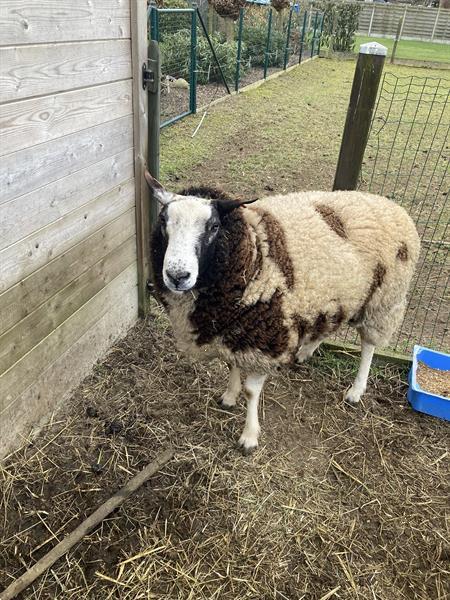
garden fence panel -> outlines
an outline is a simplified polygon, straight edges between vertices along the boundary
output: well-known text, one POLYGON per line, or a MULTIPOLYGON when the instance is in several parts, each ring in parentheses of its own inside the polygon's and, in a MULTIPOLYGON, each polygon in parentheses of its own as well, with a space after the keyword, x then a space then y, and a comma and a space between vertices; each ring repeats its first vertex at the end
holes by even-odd
POLYGON ((403 353, 410 352, 414 344, 421 344, 439 350, 449 350, 450 344, 450 200, 449 196, 450 188, 449 154, 450 144, 450 79, 413 76, 399 76, 386 72, 382 81, 367 146, 359 185, 361 189, 386 196, 401 204, 412 217, 418 229, 422 245, 421 255, 409 296, 409 301, 404 321, 397 336, 393 341, 393 350, 403 353))
POLYGON ((404 19, 401 35, 402 39, 425 40, 450 43, 450 9, 415 6, 400 4, 362 3, 358 2, 360 9, 358 32, 361 35, 395 37, 399 19, 404 19))
POLYGON ((304 11, 298 5, 278 12, 269 6, 249 5, 242 9, 236 21, 220 17, 210 5, 207 10, 197 11, 193 8, 163 9, 150 5, 149 10, 149 27, 152 39, 158 41, 160 46, 162 82, 161 89, 161 128, 193 113, 233 90, 238 91, 248 85, 263 80, 272 74, 319 55, 324 16, 316 10, 304 11))

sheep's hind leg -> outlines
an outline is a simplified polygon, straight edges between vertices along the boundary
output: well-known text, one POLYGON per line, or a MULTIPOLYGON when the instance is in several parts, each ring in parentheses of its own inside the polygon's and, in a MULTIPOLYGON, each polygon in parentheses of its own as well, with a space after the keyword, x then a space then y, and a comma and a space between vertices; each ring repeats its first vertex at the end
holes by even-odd
POLYGON ((361 395, 365 392, 369 373, 375 348, 375 346, 361 339, 361 359, 358 371, 354 382, 350 389, 347 392, 344 399, 351 404, 356 404, 360 401, 361 395))
POLYGON ((236 405, 237 398, 239 397, 241 390, 241 380, 240 369, 235 366, 230 366, 230 374, 227 389, 221 397, 219 401, 219 405, 225 409, 232 408, 236 405))
POLYGON ((254 373, 247 376, 244 387, 244 391, 247 401, 247 412, 245 426, 242 434, 239 440, 239 444, 242 448, 244 454, 249 454, 257 448, 260 429, 258 417, 258 408, 259 400, 266 376, 254 373))

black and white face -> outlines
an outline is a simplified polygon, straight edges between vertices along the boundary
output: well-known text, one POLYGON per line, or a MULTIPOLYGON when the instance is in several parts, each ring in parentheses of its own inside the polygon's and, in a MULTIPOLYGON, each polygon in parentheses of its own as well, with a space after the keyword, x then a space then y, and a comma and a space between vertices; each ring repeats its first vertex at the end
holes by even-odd
POLYGON ((182 293, 193 289, 211 264, 213 260, 216 244, 222 225, 222 220, 227 214, 241 206, 255 200, 243 200, 225 199, 218 196, 214 199, 199 197, 178 195, 165 190, 163 186, 146 171, 145 177, 154 197, 162 206, 159 218, 159 225, 166 242, 166 248, 163 261, 162 272, 163 281, 167 289, 175 293, 182 293))
POLYGON ((207 265, 208 259, 211 255, 221 225, 219 213, 213 201, 199 198, 176 196, 171 202, 163 207, 160 214, 160 222, 163 234, 167 242, 167 247, 164 258, 163 269, 163 277, 164 283, 169 290, 176 293, 185 292, 194 288, 202 271, 207 265))

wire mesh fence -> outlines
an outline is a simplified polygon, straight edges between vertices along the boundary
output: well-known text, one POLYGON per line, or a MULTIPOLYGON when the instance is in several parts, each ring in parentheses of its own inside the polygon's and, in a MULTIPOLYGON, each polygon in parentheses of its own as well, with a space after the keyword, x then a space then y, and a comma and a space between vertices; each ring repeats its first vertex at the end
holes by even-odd
POLYGON ((410 292, 408 305, 404 321, 396 338, 393 342, 393 350, 402 353, 410 352, 414 344, 421 344, 438 350, 450 348, 450 228, 450 175, 449 171, 450 153, 450 79, 413 76, 399 77, 387 71, 382 79, 361 175, 360 188, 389 197, 402 205, 412 217, 418 229, 422 244, 420 260, 410 292))
POLYGON ((161 96, 161 127, 196 111, 197 107, 207 106, 213 100, 268 77, 273 73, 290 67, 319 54, 324 15, 315 10, 303 10, 296 4, 282 11, 276 11, 269 6, 250 5, 241 9, 237 20, 220 17, 211 6, 201 12, 186 2, 186 8, 164 9, 149 5, 149 27, 151 39, 158 41, 160 48, 162 77, 161 96))

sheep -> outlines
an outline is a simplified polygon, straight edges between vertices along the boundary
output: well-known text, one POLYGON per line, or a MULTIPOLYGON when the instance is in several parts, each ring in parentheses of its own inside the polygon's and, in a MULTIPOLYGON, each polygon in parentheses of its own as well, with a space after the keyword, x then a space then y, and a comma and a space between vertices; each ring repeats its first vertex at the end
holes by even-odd
POLYGON ((404 316, 407 291, 418 259, 420 244, 415 225, 402 207, 383 197, 357 191, 320 192, 314 191, 267 197, 257 201, 235 199, 216 189, 191 187, 180 194, 170 193, 146 171, 145 176, 154 196, 162 207, 151 241, 151 255, 155 290, 168 312, 179 349, 194 358, 209 360, 216 357, 228 363, 230 370, 228 386, 220 401, 222 408, 233 408, 241 391, 241 369, 247 372, 244 388, 247 405, 245 426, 238 443, 246 454, 257 448, 259 435, 258 402, 267 375, 273 368, 307 360, 325 339, 347 324, 357 329, 361 340, 361 358, 356 378, 344 397, 348 403, 357 404, 365 390, 375 347, 386 345, 404 316))

